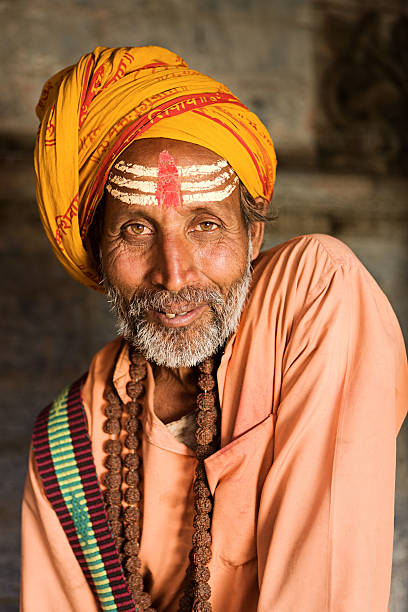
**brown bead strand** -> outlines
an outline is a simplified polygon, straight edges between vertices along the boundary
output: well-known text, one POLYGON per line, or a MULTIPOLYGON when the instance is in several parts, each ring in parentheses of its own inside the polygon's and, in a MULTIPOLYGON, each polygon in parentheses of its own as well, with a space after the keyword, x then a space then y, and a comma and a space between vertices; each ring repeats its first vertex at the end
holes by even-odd
POLYGON ((143 590, 143 579, 140 569, 141 565, 139 557, 141 526, 141 499, 140 484, 142 473, 141 458, 138 451, 142 429, 141 416, 143 407, 139 400, 144 394, 144 385, 142 381, 146 378, 147 371, 145 359, 138 353, 131 349, 129 354, 130 360, 130 380, 127 384, 126 390, 130 400, 124 407, 127 414, 124 426, 127 433, 124 443, 128 451, 123 460, 125 471, 125 480, 127 487, 124 494, 124 499, 127 505, 124 511, 123 522, 125 533, 125 543, 123 549, 125 557, 125 567, 127 581, 138 611, 155 612, 151 605, 151 596, 143 590))
MULTIPOLYGON (((151 596, 143 590, 143 578, 140 571, 141 565, 139 557, 141 524, 141 502, 140 483, 142 476, 141 458, 138 452, 142 427, 141 419, 142 405, 138 400, 145 394, 143 381, 147 372, 145 358, 131 349, 130 354, 130 381, 126 388, 130 401, 124 406, 127 414, 124 425, 127 434, 124 443, 129 452, 122 456, 122 444, 119 438, 122 427, 123 406, 113 387, 108 386, 105 392, 105 398, 108 402, 105 411, 106 420, 104 424, 104 430, 111 438, 104 443, 104 448, 107 454, 105 465, 107 472, 104 479, 106 489, 104 493, 108 515, 124 567, 127 581, 136 605, 140 612, 156 612, 151 606, 151 596), (124 494, 125 510, 122 505, 122 464, 124 468, 126 488, 124 494)), ((216 404, 215 380, 212 373, 215 365, 213 358, 208 358, 198 366, 199 371, 198 386, 201 391, 197 397, 196 452, 198 461, 193 488, 194 498, 193 546, 189 556, 189 566, 186 573, 187 585, 179 604, 179 612, 212 612, 212 607, 209 601, 211 594, 209 583, 210 575, 208 564, 211 558, 211 515, 213 504, 205 472, 204 460, 218 449, 218 412, 216 404)))
POLYGON ((215 363, 212 358, 208 358, 198 366, 199 371, 198 386, 201 390, 197 398, 198 409, 196 431, 196 453, 198 461, 193 488, 194 497, 193 546, 189 556, 190 562, 186 575, 187 581, 187 586, 179 605, 179 612, 212 612, 212 607, 210 602, 211 590, 209 583, 210 573, 207 566, 211 558, 211 514, 213 507, 213 503, 206 476, 204 460, 217 450, 218 418, 218 411, 216 407, 215 380, 213 374, 215 363))
POLYGON ((109 520, 119 553, 121 553, 123 541, 123 531, 121 517, 121 501, 122 467, 121 457, 122 449, 122 444, 119 438, 121 430, 122 404, 119 398, 113 388, 109 386, 105 389, 104 398, 108 402, 104 411, 106 418, 102 429, 111 437, 104 443, 104 449, 107 454, 104 463, 107 470, 104 476, 104 483, 105 487, 104 496, 109 520))

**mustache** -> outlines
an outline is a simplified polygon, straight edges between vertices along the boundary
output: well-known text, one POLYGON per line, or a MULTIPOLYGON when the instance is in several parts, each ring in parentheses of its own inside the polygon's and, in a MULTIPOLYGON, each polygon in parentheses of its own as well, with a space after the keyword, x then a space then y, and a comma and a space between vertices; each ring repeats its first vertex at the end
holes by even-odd
MULTIPOLYGON (((149 310, 164 311, 172 306, 193 305, 194 307, 204 303, 216 309, 224 304, 225 299, 221 292, 214 289, 202 288, 191 286, 186 286, 177 292, 166 290, 160 290, 144 288, 136 291, 127 305, 128 314, 132 316, 139 316, 145 311, 149 310)), ((108 296, 110 302, 114 301, 112 294, 108 290, 108 296)))

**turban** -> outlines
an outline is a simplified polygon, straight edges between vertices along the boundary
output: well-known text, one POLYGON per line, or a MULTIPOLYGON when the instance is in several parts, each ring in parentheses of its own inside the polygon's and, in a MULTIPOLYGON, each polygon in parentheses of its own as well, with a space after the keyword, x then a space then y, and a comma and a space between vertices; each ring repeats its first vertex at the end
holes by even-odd
POLYGON ((276 162, 272 141, 264 125, 222 84, 192 69, 177 55, 163 48, 149 46, 145 47, 110 48, 99 47, 81 58, 78 63, 59 72, 44 85, 36 111, 40 121, 34 156, 36 177, 36 192, 42 223, 56 255, 74 278, 88 286, 101 289, 94 260, 85 247, 85 240, 97 206, 103 195, 105 183, 114 162, 129 144, 140 138, 162 137, 198 144, 216 153, 229 163, 253 197, 262 196, 269 201, 272 196, 276 162))

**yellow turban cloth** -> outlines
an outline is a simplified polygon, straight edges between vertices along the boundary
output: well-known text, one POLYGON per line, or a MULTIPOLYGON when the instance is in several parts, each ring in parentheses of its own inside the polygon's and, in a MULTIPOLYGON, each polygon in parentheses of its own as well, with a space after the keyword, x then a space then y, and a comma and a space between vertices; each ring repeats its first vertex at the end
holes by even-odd
POLYGON ((265 197, 269 201, 272 195, 276 164, 273 144, 265 127, 224 85, 192 69, 178 56, 164 48, 150 46, 130 48, 98 48, 81 58, 78 63, 59 72, 46 83, 36 109, 40 124, 35 150, 36 191, 42 222, 56 255, 74 278, 88 286, 101 289, 93 260, 83 245, 97 205, 101 199, 109 172, 116 159, 131 142, 141 138, 162 137, 194 143, 213 151, 227 160, 252 195, 265 197))

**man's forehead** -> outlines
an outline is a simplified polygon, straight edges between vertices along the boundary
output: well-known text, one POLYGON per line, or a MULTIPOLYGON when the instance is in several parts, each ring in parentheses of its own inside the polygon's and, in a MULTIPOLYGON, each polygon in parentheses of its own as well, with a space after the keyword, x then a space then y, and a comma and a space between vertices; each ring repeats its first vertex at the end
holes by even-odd
POLYGON ((124 150, 120 156, 120 159, 128 163, 154 167, 158 165, 159 161, 160 153, 165 150, 171 154, 178 166, 182 167, 191 165, 195 163, 200 164, 213 163, 224 159, 213 151, 197 144, 184 141, 165 138, 146 138, 135 141, 124 150))
POLYGON ((194 144, 166 139, 148 139, 135 143, 117 159, 110 173, 106 188, 111 197, 130 205, 159 206, 163 208, 177 208, 186 204, 221 202, 232 195, 238 186, 238 178, 226 160, 209 150, 194 144))

